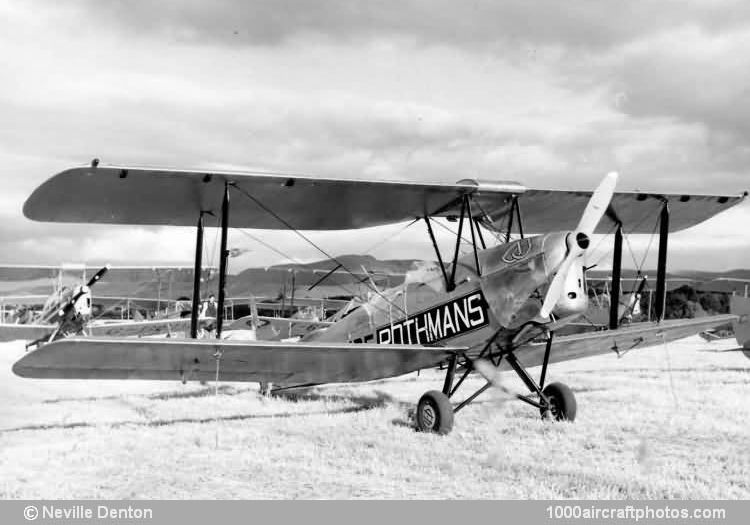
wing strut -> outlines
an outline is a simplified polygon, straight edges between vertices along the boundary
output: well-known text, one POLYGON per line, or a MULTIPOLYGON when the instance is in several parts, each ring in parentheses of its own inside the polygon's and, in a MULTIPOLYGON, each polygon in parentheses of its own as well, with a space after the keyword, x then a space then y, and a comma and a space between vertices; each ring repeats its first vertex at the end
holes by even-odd
POLYGON ((424 219, 427 226, 428 232, 434 248, 446 285, 446 289, 450 289, 450 280, 447 273, 446 268, 444 263, 438 246, 436 242, 429 215, 425 215, 424 219))
POLYGON ((518 202, 518 196, 514 194, 512 201, 511 208, 509 216, 509 221, 505 239, 505 242, 509 242, 513 227, 514 217, 517 217, 519 234, 522 239, 524 238, 523 227, 519 203, 518 202))
POLYGON ((224 193, 222 204, 221 223, 220 263, 219 274, 219 283, 216 326, 216 338, 221 340, 222 329, 224 317, 225 292, 227 265, 229 253, 227 249, 227 243, 229 220, 229 190, 230 182, 225 182, 224 193))
POLYGON ((478 219, 473 218, 471 203, 471 195, 464 194, 461 199, 461 209, 459 219, 459 223, 450 276, 448 274, 433 232, 429 214, 427 214, 423 217, 427 225, 428 232, 434 248, 446 285, 446 290, 449 292, 455 290, 455 277, 463 230, 464 220, 467 219, 471 234, 471 243, 473 249, 477 275, 481 275, 481 271, 478 253, 479 251, 477 238, 485 250, 486 245, 480 229, 478 219))
POLYGON ((200 210, 196 231, 196 248, 194 265, 193 292, 191 315, 190 333, 190 337, 194 339, 197 338, 198 318, 198 314, 200 303, 200 281, 202 270, 202 256, 203 246, 204 224, 203 216, 204 212, 200 210))
POLYGON ((478 230, 478 228, 472 214, 471 201, 470 196, 466 195, 464 197, 468 214, 469 227, 471 232, 471 237, 477 275, 481 277, 481 271, 478 254, 477 240, 475 234, 475 225, 478 230))
POLYGON ((614 248, 612 268, 612 285, 610 297, 609 328, 613 330, 619 328, 619 307, 621 291, 621 278, 622 256, 623 241, 622 224, 618 221, 614 239, 614 248))
POLYGON ((659 321, 663 320, 665 314, 666 296, 666 278, 667 250, 669 231, 669 225, 670 213, 668 201, 664 198, 660 218, 660 229, 658 253, 657 274, 657 285, 656 302, 655 306, 656 320, 659 321))
POLYGON ((464 219, 466 211, 466 206, 467 202, 465 198, 463 198, 461 208, 458 231, 456 238, 456 241, 449 285, 446 291, 453 291, 455 288, 455 275, 457 267, 457 261, 459 256, 459 252, 464 219))

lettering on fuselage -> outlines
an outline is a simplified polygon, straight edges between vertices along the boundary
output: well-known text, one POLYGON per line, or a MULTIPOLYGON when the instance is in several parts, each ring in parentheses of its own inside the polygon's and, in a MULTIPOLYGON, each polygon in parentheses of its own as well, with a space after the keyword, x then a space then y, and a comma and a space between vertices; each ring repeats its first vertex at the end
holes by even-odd
MULTIPOLYGON (((469 332, 488 325, 489 321, 487 304, 481 290, 475 290, 469 294, 452 300, 393 323, 382 326, 375 330, 374 339, 378 344, 431 344, 469 332)), ((373 338, 373 333, 363 338, 355 339, 353 343, 370 342, 373 338)))

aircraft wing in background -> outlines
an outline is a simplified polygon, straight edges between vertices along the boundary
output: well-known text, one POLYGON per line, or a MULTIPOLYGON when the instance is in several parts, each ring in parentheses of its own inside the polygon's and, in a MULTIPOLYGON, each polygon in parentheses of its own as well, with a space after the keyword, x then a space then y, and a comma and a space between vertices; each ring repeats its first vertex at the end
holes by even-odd
POLYGON ((5 342, 17 340, 21 340, 34 341, 50 335, 54 332, 57 326, 49 325, 19 324, 14 324, 2 323, 0 326, 0 342, 5 342))

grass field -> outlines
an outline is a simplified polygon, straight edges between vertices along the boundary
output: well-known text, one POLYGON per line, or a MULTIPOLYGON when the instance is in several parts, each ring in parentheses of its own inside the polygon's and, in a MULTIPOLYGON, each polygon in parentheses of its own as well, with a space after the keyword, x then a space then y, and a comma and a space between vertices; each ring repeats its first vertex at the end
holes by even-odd
MULTIPOLYGON (((259 398, 256 384, 220 384, 216 396, 213 385, 147 382, 102 382, 31 380, 14 377, 9 366, 24 352, 22 343, 0 344, 0 498, 621 498, 750 498, 750 361, 740 352, 729 352, 734 341, 705 342, 696 337, 648 350, 634 351, 620 359, 612 355, 551 366, 549 379, 564 381, 574 389, 578 400, 578 417, 574 424, 542 421, 535 410, 517 401, 504 401, 501 391, 490 391, 457 415, 453 433, 443 437, 414 432, 410 414, 422 392, 442 386, 442 376, 435 370, 374 383, 316 388, 292 398, 259 398)), ((520 382, 508 373, 505 385, 520 391, 520 382)), ((483 382, 477 377, 458 396, 466 395, 483 382)))

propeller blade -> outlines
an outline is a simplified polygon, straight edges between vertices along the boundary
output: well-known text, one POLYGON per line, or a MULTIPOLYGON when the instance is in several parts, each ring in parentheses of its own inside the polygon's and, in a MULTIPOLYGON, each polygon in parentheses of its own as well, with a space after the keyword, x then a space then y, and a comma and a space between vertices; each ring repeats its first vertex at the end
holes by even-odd
POLYGON ((90 287, 101 279, 104 275, 110 268, 110 264, 106 265, 102 268, 88 281, 87 286, 90 287))
POLYGON ((569 234, 566 241, 568 249, 566 256, 549 286, 540 312, 542 318, 548 317, 554 308, 564 292, 564 288, 567 275, 575 260, 583 255, 590 244, 589 236, 593 233, 608 207, 613 195, 618 176, 617 172, 610 172, 603 179, 592 195, 585 209, 575 232, 569 234))
POLYGON ((587 205, 576 229, 576 232, 581 232, 589 236, 593 233, 596 227, 605 213, 613 196, 618 177, 617 172, 610 172, 604 178, 594 192, 587 205))
POLYGON ((566 257, 557 272, 549 286, 539 315, 544 318, 547 318, 553 310, 563 293, 567 274, 574 261, 579 255, 571 252, 566 257))

